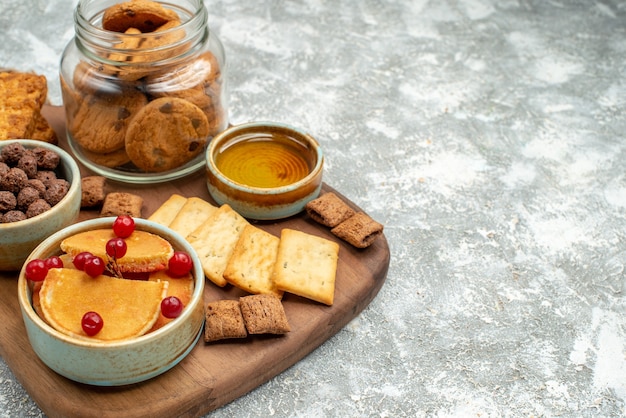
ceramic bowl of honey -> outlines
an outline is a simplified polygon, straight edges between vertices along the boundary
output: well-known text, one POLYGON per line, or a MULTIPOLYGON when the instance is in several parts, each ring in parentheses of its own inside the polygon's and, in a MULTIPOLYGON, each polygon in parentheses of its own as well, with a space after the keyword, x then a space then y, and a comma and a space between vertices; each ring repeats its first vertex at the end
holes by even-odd
POLYGON ((219 205, 227 204, 246 218, 258 220, 272 220, 290 217, 302 211, 307 203, 318 196, 321 190, 324 159, 322 151, 317 141, 310 134, 288 125, 270 122, 254 122, 234 126, 222 132, 211 141, 206 154, 207 187, 210 194, 219 205))

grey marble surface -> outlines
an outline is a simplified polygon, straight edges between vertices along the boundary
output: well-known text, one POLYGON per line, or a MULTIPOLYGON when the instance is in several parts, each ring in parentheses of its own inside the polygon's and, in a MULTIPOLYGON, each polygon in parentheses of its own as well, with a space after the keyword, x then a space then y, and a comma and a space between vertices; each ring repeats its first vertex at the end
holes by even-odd
MULTIPOLYGON (((338 417, 501 417, 609 417, 626 415, 626 80, 626 2, 619 0, 372 0, 208 1, 210 25, 224 42, 230 64, 231 121, 274 120, 308 128, 320 140, 327 156, 325 180, 384 224, 392 255, 387 281, 377 297, 362 314, 305 359, 261 387, 214 412, 211 416, 338 417)), ((57 71, 59 55, 73 33, 73 0, 4 0, 0 6, 0 65, 39 72, 49 77, 51 102, 60 104, 57 71)), ((0 417, 31 417, 43 414, 0 360, 0 417)))

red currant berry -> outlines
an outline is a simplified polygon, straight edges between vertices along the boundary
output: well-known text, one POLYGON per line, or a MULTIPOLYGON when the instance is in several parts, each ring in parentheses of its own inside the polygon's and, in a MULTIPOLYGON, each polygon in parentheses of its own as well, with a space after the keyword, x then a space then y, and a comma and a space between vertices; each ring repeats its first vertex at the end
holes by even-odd
POLYGON ((73 263, 75 267, 79 270, 84 270, 84 267, 86 260, 95 256, 92 253, 88 252, 82 252, 78 254, 73 258, 73 263))
POLYGON ((97 312, 89 311, 83 315, 81 322, 82 330, 89 336, 93 336, 97 334, 103 327, 104 323, 102 318, 97 312))
POLYGON ((183 305, 181 301, 175 296, 170 296, 163 299, 161 303, 161 313, 167 318, 176 318, 181 314, 183 309, 183 305))
POLYGON ((64 264, 61 258, 57 256, 53 256, 44 260, 45 264, 48 269, 55 268, 63 268, 64 264))
POLYGON ((127 250, 127 245, 123 238, 114 238, 109 240, 106 245, 106 253, 111 257, 117 259, 122 258, 126 254, 127 250))
POLYGON ((191 270, 193 265, 191 257, 187 253, 180 251, 175 251, 171 258, 169 259, 168 264, 168 270, 171 276, 176 277, 181 277, 187 275, 191 270))
POLYGON ((113 223, 112 227, 113 231, 116 236, 121 238, 125 238, 129 236, 134 232, 135 228, 135 224, 134 220, 131 216, 127 215, 122 215, 117 217, 113 223))
POLYGON ((92 277, 96 277, 103 274, 106 266, 102 258, 97 256, 93 256, 85 261, 84 266, 84 270, 88 275, 92 277))
POLYGON ((35 259, 28 262, 26 266, 25 271, 25 277, 29 280, 37 282, 44 280, 48 272, 48 268, 46 265, 44 260, 39 259, 35 259))

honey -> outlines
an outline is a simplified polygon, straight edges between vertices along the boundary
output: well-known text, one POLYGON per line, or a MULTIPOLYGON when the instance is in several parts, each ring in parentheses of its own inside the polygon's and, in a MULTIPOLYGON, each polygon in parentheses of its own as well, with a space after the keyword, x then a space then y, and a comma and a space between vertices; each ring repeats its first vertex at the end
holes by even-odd
POLYGON ((271 132, 263 133, 255 132, 247 135, 243 135, 235 142, 230 143, 219 150, 215 157, 216 168, 232 181, 247 186, 262 188, 275 188, 292 184, 306 177, 311 171, 314 163, 309 156, 311 152, 307 146, 280 132, 271 132))

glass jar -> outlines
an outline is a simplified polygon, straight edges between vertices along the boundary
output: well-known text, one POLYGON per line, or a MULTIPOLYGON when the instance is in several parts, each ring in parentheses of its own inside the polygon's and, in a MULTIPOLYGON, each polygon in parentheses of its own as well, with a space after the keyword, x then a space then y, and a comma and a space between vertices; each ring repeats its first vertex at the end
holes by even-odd
POLYGON ((207 26, 208 13, 203 0, 180 0, 174 3, 150 2, 146 11, 146 1, 121 3, 113 0, 80 0, 75 10, 75 36, 64 50, 61 61, 60 76, 69 146, 77 159, 94 172, 114 180, 130 183, 151 183, 181 178, 204 167, 204 152, 210 139, 228 126, 228 104, 224 48, 219 39, 207 26), (140 4, 144 9, 132 10, 140 4))

